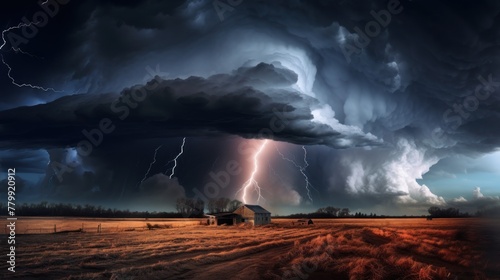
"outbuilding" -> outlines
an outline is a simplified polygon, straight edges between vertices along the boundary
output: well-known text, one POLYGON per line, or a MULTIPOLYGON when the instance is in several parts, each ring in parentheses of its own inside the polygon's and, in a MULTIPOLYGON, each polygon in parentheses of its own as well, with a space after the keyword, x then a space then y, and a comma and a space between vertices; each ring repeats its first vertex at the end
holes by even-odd
POLYGON ((228 212, 211 214, 205 215, 208 219, 207 220, 207 225, 235 225, 241 223, 248 223, 254 225, 263 225, 271 223, 271 213, 262 207, 258 205, 251 205, 245 204, 236 209, 234 212, 228 212))
POLYGON ((226 213, 218 213, 210 215, 206 215, 208 218, 208 224, 211 225, 236 225, 236 224, 241 222, 241 216, 237 214, 230 212, 226 213))
POLYGON ((259 205, 252 205, 246 204, 241 206, 232 213, 234 213, 240 215, 241 217, 242 222, 254 224, 252 225, 262 225, 269 224, 271 221, 271 213, 259 205))

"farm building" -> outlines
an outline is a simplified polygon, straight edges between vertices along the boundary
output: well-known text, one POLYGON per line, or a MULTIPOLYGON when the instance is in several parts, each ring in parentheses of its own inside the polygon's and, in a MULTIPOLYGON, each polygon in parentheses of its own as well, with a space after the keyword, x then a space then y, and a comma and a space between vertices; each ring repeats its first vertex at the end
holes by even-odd
POLYGON ((242 218, 242 222, 253 223, 251 224, 258 225, 262 225, 269 224, 271 221, 271 213, 260 206, 258 205, 248 205, 246 204, 241 206, 233 212, 241 216, 242 218))
POLYGON ((219 213, 207 215, 207 224, 212 225, 235 225, 241 223, 249 223, 255 225, 263 225, 271 223, 271 213, 258 205, 242 205, 237 209, 233 212, 223 213, 219 213))
POLYGON ((206 215, 208 218, 208 224, 211 225, 224 225, 222 224, 231 225, 235 225, 238 223, 243 222, 240 220, 242 220, 241 216, 237 214, 229 212, 230 213, 218 213, 210 215, 206 215))

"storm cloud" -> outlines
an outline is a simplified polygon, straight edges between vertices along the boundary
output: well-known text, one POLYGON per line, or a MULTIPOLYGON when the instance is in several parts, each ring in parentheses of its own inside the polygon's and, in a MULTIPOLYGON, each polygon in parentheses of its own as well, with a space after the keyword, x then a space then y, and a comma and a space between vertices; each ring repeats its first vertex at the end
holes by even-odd
MULTIPOLYGON (((284 143, 280 148, 299 159, 302 155, 295 145, 305 145, 311 163, 307 170, 317 191, 313 202, 307 199, 301 175, 278 159, 271 160, 275 174, 261 174, 271 187, 269 204, 287 204, 305 208, 342 203, 354 209, 389 209, 388 205, 422 210, 431 205, 445 206, 463 202, 480 175, 498 181, 498 170, 476 170, 460 176, 458 166, 473 165, 500 148, 500 72, 500 4, 494 1, 351 1, 245 1, 221 14, 210 1, 149 1, 140 2, 92 1, 66 4, 38 36, 20 47, 42 59, 7 52, 2 54, 12 68, 11 75, 20 81, 27 81, 56 89, 48 92, 15 87, 6 76, 0 79, 5 96, 0 106, 0 147, 2 151, 2 166, 18 164, 41 176, 37 189, 62 199, 71 199, 72 187, 93 200, 98 196, 105 201, 123 193, 131 197, 141 191, 138 185, 158 145, 165 145, 160 152, 169 158, 178 148, 179 137, 188 137, 187 147, 197 151, 185 155, 184 164, 191 164, 191 171, 181 165, 175 184, 160 176, 161 168, 151 173, 159 184, 177 186, 168 188, 187 195, 210 180, 209 172, 221 169, 230 159, 236 159, 247 169, 249 163, 236 147, 244 139, 269 138, 284 143), (47 164, 56 160, 69 161, 54 151, 77 153, 74 173, 58 183, 47 164), (37 162, 36 154, 49 149, 50 159, 45 155, 42 163, 22 163, 16 156, 37 162), (468 176, 458 188, 452 178, 468 176), (198 174, 199 179, 188 178, 190 172, 198 174)), ((40 8, 35 4, 26 12, 22 5, 11 4, 13 13, 4 17, 16 22, 18 16, 40 8)), ((220 194, 233 195, 244 180, 244 173, 220 194)), ((482 188, 485 197, 497 197, 500 193, 491 184, 482 188)), ((163 191, 153 187, 151 192, 163 191)))
POLYGON ((13 141, 22 147, 42 148, 53 147, 76 146, 80 155, 86 155, 89 151, 88 142, 98 147, 105 137, 133 139, 139 139, 228 134, 238 135, 247 138, 271 138, 275 140, 305 145, 319 144, 339 148, 379 145, 383 142, 371 134, 365 134, 359 128, 341 124, 335 119, 333 114, 327 118, 315 118, 315 112, 324 108, 317 99, 300 93, 290 87, 297 82, 297 75, 288 69, 278 68, 270 64, 261 63, 253 67, 240 68, 233 74, 220 74, 206 78, 190 77, 186 79, 162 80, 158 77, 144 85, 138 85, 124 90, 119 94, 87 95, 83 94, 67 96, 46 104, 29 107, 23 107, 0 112, 0 131, 3 136, 2 146, 12 148, 13 141), (116 122, 120 127, 115 132, 116 122))

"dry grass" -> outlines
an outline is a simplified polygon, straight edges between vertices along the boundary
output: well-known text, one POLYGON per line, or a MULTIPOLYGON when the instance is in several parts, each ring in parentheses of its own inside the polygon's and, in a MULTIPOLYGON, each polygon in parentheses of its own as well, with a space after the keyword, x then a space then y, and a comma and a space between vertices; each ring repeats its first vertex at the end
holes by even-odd
MULTIPOLYGON (((20 231, 25 227, 40 228, 56 224, 63 229, 80 228, 82 223, 89 229, 102 225, 103 233, 89 230, 85 233, 18 235, 16 274, 8 273, 6 263, 0 262, 0 279, 205 279, 344 279, 500 279, 500 269, 497 246, 482 247, 480 241, 498 242, 498 235, 483 235, 492 226, 475 219, 436 220, 432 221, 410 219, 400 220, 364 220, 354 219, 332 220, 316 220, 314 226, 292 225, 290 220, 273 220, 273 224, 259 227, 231 226, 212 227, 199 225, 199 220, 131 220, 33 219, 19 219, 20 231), (155 230, 148 230, 147 223, 153 226, 155 230)), ((4 235, 0 243, 6 244, 4 235)))
POLYGON ((97 232, 98 225, 101 225, 101 232, 111 232, 137 230, 146 229, 149 222, 152 225, 158 225, 158 227, 174 227, 176 228, 197 225, 200 223, 200 219, 136 219, 120 219, 74 218, 54 218, 30 217, 28 218, 20 218, 16 223, 16 230, 17 234, 45 234, 54 232, 54 224, 56 227, 56 231, 67 231, 79 229, 83 227, 83 230, 89 232, 97 232))

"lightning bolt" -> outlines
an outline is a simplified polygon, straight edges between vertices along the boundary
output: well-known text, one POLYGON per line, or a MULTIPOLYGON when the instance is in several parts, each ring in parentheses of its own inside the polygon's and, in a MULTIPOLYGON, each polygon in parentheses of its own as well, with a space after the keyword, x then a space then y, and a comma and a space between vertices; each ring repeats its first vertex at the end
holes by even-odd
POLYGON ((152 162, 150 164, 148 169, 145 174, 143 178, 140 182, 139 185, 140 185, 144 182, 148 175, 152 167, 156 161, 156 158, 158 151, 163 145, 159 145, 161 146, 158 146, 155 150, 152 162))
POLYGON ((283 160, 285 160, 293 164, 299 171, 303 176, 305 181, 305 189, 306 187, 308 197, 311 202, 313 202, 309 186, 310 187, 314 189, 314 188, 310 182, 308 177, 305 171, 309 164, 307 160, 307 151, 304 145, 302 148, 304 152, 304 156, 303 158, 304 164, 303 166, 298 164, 293 160, 287 157, 280 151, 276 145, 275 146, 278 153, 279 153, 283 160))
POLYGON ((243 192, 242 197, 243 203, 247 204, 246 194, 247 196, 247 190, 252 186, 253 186, 258 195, 257 202, 258 203, 262 197, 262 199, 264 199, 261 194, 261 189, 258 183, 255 178, 256 175, 259 169, 259 156, 263 151, 268 143, 267 139, 262 142, 262 143, 259 148, 256 152, 253 157, 253 170, 248 180, 244 183, 242 187, 237 193, 241 191, 243 192))
MULTIPOLYGON (((60 92, 65 92, 56 90, 53 88, 47 88, 40 86, 34 85, 27 83, 18 83, 11 74, 12 70, 11 66, 5 61, 3 54, 0 54, 2 62, 8 69, 7 75, 9 79, 10 79, 12 84, 18 87, 29 87, 33 89, 36 89, 41 90, 47 92, 47 91, 60 92)), ((15 29, 18 29, 23 27, 27 27, 38 23, 36 22, 31 22, 27 23, 20 23, 16 26, 13 26, 6 29, 2 31, 2 45, 0 45, 0 50, 1 50, 5 47, 6 43, 5 34, 15 29)), ((28 53, 23 51, 19 48, 11 47, 11 49, 17 53, 20 52, 20 53, 32 56, 34 56, 28 53)))
POLYGON ((31 23, 20 23, 16 26, 13 26, 6 29, 2 31, 2 40, 3 42, 1 46, 0 47, 0 51, 6 44, 5 33, 9 32, 15 29, 19 29, 19 28, 31 26, 31 25, 35 23, 29 22, 31 23))
POLYGON ((302 148, 304 152, 304 159, 303 159, 305 164, 304 169, 306 169, 309 165, 308 161, 307 160, 307 151, 305 147, 306 146, 302 146, 302 148))
POLYGON ((175 173, 175 169, 177 166, 177 159, 184 153, 184 149, 186 140, 186 137, 184 137, 180 148, 180 151, 175 158, 168 162, 174 162, 174 165, 169 176, 169 177, 171 180, 175 173))

